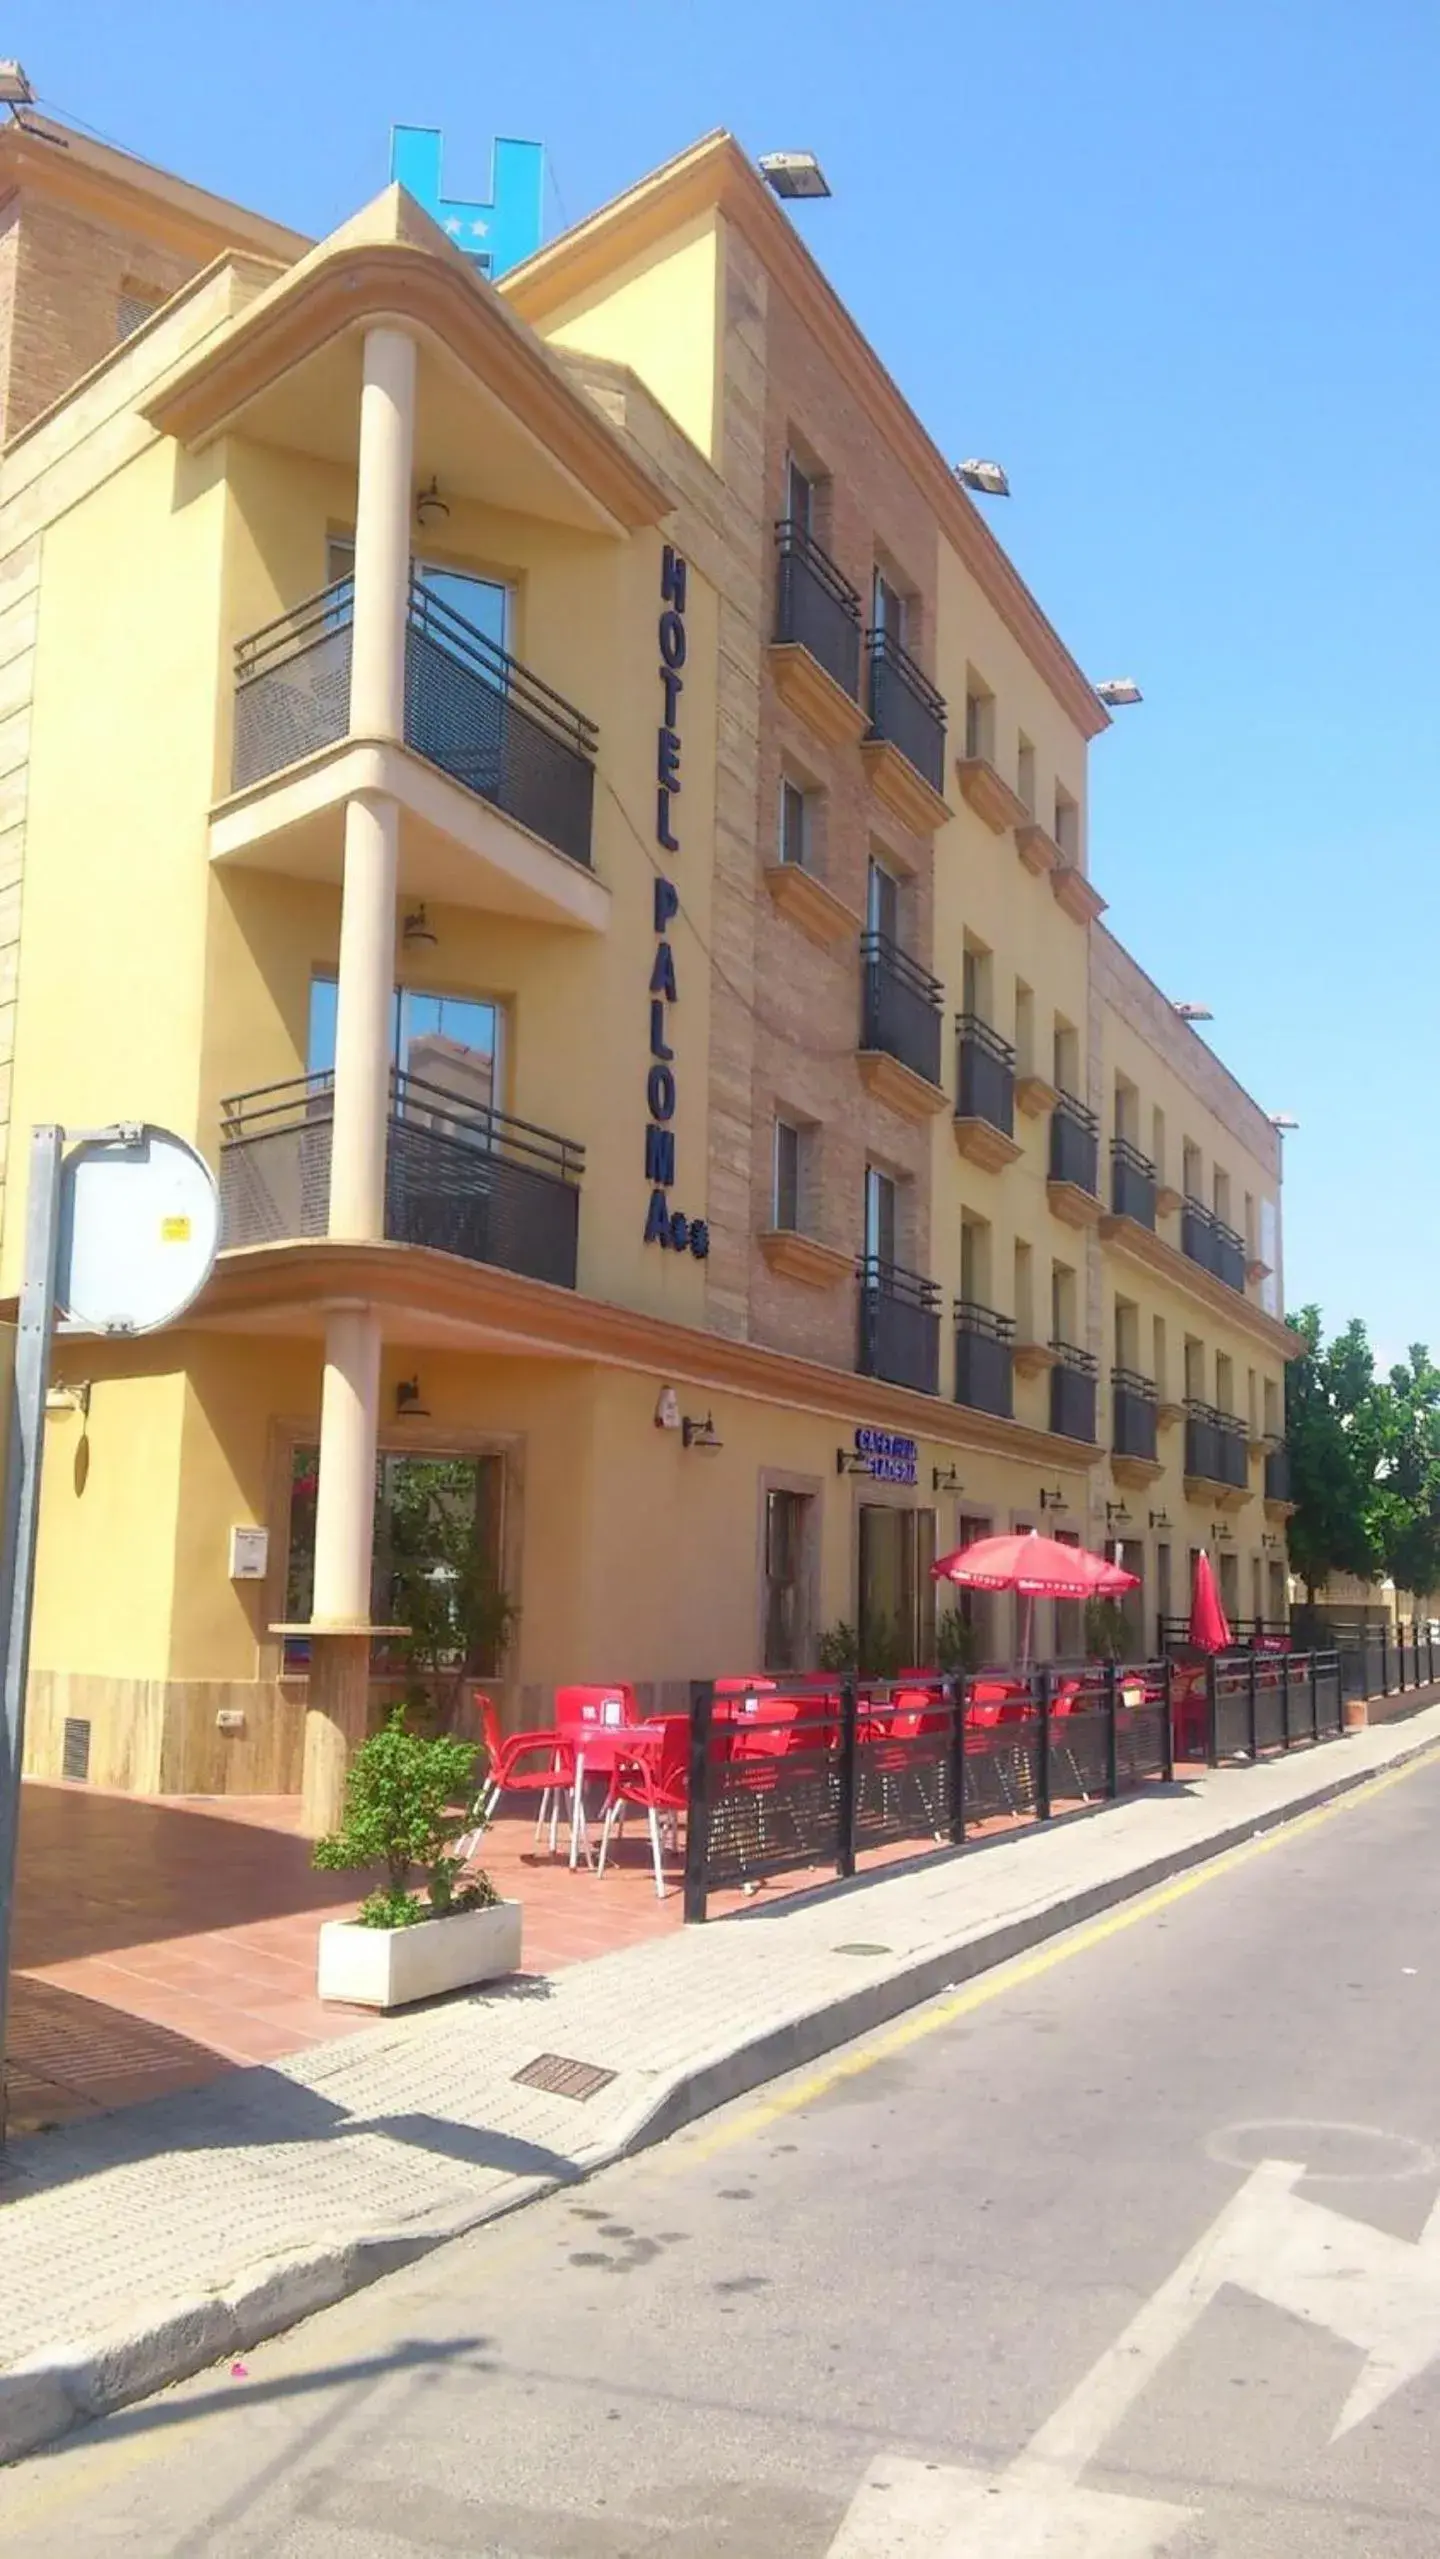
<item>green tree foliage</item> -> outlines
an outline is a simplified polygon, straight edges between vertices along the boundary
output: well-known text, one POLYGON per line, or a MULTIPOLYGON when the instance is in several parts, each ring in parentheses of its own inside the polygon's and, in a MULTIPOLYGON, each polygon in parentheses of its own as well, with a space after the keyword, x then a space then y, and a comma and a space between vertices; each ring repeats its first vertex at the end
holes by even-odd
POLYGON ((1288 1320, 1307 1346, 1286 1372, 1286 1415, 1291 1497, 1296 1506, 1287 1534, 1290 1554, 1312 1597, 1331 1572, 1351 1573, 1365 1580, 1388 1574, 1399 1588, 1424 1595, 1440 1586, 1440 1373, 1422 1344, 1380 1379, 1364 1324, 1355 1318, 1326 1344, 1319 1309, 1309 1305, 1288 1320))
POLYGON ((499 1674, 513 1636, 518 1610, 496 1581, 477 1507, 477 1482, 473 1463, 462 1458, 412 1459, 395 1472, 385 1524, 389 1597, 394 1622, 407 1628, 406 1648, 415 1678, 408 1701, 416 1712, 447 1726, 453 1723, 465 1681, 499 1674))
POLYGON ((472 1873, 457 1890, 462 1862, 450 1853, 454 1842, 475 1822, 470 1805, 477 1754, 475 1745, 442 1736, 425 1736, 409 1730, 403 1703, 357 1752, 348 1775, 344 1818, 339 1831, 316 1842, 312 1861, 320 1870, 343 1871, 384 1866, 388 1887, 367 1897, 359 1912, 360 1924, 383 1927, 404 1926, 459 1910, 491 1905, 497 1897, 487 1876, 472 1873), (426 1883, 428 1907, 408 1887, 417 1868, 426 1883))

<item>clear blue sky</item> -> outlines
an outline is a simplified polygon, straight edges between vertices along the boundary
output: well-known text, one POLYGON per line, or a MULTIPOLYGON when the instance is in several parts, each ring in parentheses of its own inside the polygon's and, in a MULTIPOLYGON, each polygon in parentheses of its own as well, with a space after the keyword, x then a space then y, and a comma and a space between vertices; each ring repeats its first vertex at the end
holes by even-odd
POLYGON ((440 124, 454 192, 483 192, 494 131, 545 140, 564 217, 573 220, 714 125, 730 125, 748 148, 814 147, 836 195, 798 218, 841 293, 945 451, 1003 457, 1016 493, 993 521, 1081 662, 1095 676, 1134 672, 1147 695, 1093 751, 1092 866, 1118 931, 1168 992, 1212 1004, 1216 1048, 1264 1104, 1302 1119, 1287 1145, 1288 1299, 1318 1298, 1334 1323, 1361 1313, 1387 1356, 1418 1336, 1439 1347, 1435 1003, 1440 757, 1434 600, 1440 591, 1440 385, 1436 149, 1440 8, 1425 0, 937 0, 627 0, 463 9, 446 0, 185 0, 11 0, 2 34, 47 103, 187 176, 318 234, 384 184, 391 121, 440 124))

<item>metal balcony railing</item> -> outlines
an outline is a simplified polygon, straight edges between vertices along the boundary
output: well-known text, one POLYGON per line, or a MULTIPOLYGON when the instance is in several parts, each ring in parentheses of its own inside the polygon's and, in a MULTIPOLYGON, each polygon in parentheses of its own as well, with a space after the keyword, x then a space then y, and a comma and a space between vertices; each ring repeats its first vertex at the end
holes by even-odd
MULTIPOLYGON (((572 860, 591 866, 596 729, 593 722, 414 577, 407 607, 404 731, 406 745, 572 860)), ((236 694, 232 786, 239 791, 345 738, 348 734, 354 581, 348 576, 239 643, 235 653, 236 694)))
POLYGON ((1140 1374, 1123 1367, 1115 1367, 1111 1373, 1112 1399, 1112 1450, 1114 1454, 1154 1462, 1157 1454, 1157 1391, 1154 1382, 1140 1374))
POLYGON ((869 710, 871 738, 892 743, 936 793, 943 790, 947 705, 918 665, 891 635, 872 628, 867 634, 869 665, 869 710))
POLYGON ((1290 1467, 1288 1445, 1281 1443, 1267 1450, 1264 1463, 1264 1498, 1268 1501, 1286 1501, 1290 1499, 1290 1467))
POLYGON ((885 935, 871 932, 862 937, 862 1006, 861 1047, 891 1055, 934 1086, 940 1084, 943 987, 885 935))
POLYGON ((1013 1320, 977 1302, 961 1298, 955 1303, 956 1355, 956 1402, 1009 1419, 1013 1414, 1013 1320))
MULTIPOLYGON (((576 1285, 579 1201, 585 1149, 562 1137, 393 1069, 386 1153, 385 1232, 388 1238, 512 1270, 565 1287, 576 1285)), ((223 1103, 220 1178, 223 1247, 230 1249, 325 1235, 327 1230, 334 1105, 333 1079, 329 1074, 295 1079, 230 1098, 223 1103)))
POLYGON ((1243 1293, 1245 1285, 1245 1248, 1242 1236, 1196 1199, 1185 1198, 1182 1208, 1181 1242, 1184 1253, 1198 1265, 1238 1292, 1243 1293))
POLYGON ((777 578, 776 640, 803 646, 842 691, 858 702, 860 689, 861 599, 821 547, 792 519, 776 524, 777 578))
POLYGON ((1156 1225, 1157 1172, 1155 1164, 1127 1140, 1117 1137, 1112 1142, 1112 1209, 1116 1215, 1126 1216, 1153 1231, 1156 1225))
POLYGON ((1096 1408, 1098 1364, 1093 1355, 1057 1337, 1051 1344, 1056 1363, 1050 1374, 1050 1425, 1051 1431, 1076 1440, 1094 1443, 1096 1435, 1096 1408))
POLYGON ((1223 1486, 1242 1489, 1248 1486, 1248 1449, 1245 1425, 1236 1417, 1195 1399, 1187 1399, 1185 1473, 1223 1486))
POLYGON ((984 1120, 1008 1137, 1013 1136, 1014 1111, 1015 1049, 977 1015, 965 1011, 956 1017, 959 1062, 957 1116, 984 1120))
POLYGON ((857 1366, 859 1373, 931 1394, 938 1393, 940 1296, 936 1282, 877 1257, 866 1257, 859 1266, 859 1337, 857 1366))
POLYGON ((1093 1196, 1098 1196, 1098 1120, 1076 1097, 1061 1091, 1053 1109, 1050 1126, 1049 1177, 1072 1185, 1093 1196))

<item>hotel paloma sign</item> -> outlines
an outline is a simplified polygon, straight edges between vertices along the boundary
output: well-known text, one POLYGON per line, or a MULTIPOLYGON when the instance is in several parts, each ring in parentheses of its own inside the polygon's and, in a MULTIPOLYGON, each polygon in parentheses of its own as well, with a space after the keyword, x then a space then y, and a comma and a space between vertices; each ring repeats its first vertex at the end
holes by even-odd
MULTIPOLYGON (((653 888, 653 927, 656 938, 648 986, 649 1018, 649 1059, 646 1096, 645 1179, 651 1187, 643 1241, 704 1260, 710 1251, 708 1223, 670 1205, 676 1169, 674 1122, 677 1099, 675 1053, 669 1037, 672 1009, 678 1002, 677 976, 670 928, 679 910, 679 891, 666 872, 658 869, 653 888)), ((687 565, 668 543, 663 549, 658 639, 663 710, 657 738, 656 842, 663 862, 676 858, 681 852, 674 805, 682 792, 680 706, 688 644, 686 626, 687 565)))

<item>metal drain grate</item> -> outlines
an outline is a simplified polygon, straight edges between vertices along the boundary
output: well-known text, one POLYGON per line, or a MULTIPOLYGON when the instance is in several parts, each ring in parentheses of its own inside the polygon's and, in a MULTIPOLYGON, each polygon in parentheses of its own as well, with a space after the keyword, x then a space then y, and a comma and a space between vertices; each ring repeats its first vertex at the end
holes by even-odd
POLYGON ((616 2072, 554 2054, 543 2054, 513 2075, 514 2082, 563 2096, 584 2103, 615 2079, 616 2072))
POLYGON ((870 1957, 879 1957, 891 1955, 893 1951, 888 1945, 863 1941, 852 1941, 838 1945, 832 1950, 839 1954, 870 1957))

